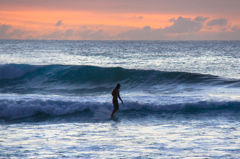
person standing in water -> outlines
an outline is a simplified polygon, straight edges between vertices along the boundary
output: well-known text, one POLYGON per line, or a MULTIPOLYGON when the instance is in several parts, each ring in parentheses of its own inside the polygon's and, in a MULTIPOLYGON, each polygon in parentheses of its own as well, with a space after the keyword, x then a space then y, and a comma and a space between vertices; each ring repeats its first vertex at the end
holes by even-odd
POLYGON ((118 83, 114 89, 113 89, 112 93, 113 99, 112 100, 114 107, 113 111, 112 112, 111 117, 114 117, 114 114, 118 109, 119 111, 118 97, 121 101, 123 105, 123 102, 120 96, 119 90, 121 85, 119 84, 118 83))

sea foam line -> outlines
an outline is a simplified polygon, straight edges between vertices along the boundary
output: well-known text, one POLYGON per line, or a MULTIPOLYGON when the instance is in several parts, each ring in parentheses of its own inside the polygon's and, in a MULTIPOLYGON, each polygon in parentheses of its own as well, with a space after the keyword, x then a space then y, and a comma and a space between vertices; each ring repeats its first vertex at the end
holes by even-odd
MULTIPOLYGON (((111 101, 106 101, 88 100, 80 101, 75 100, 69 101, 71 100, 65 101, 61 100, 41 99, 24 99, 20 100, 2 99, 0 101, 0 118, 18 119, 21 118, 31 117, 41 113, 53 116, 57 116, 73 114, 73 113, 82 112, 87 110, 94 114, 101 112, 111 112, 113 108, 111 101)), ((167 113, 176 112, 195 112, 219 110, 224 110, 229 111, 233 110, 238 112, 240 109, 240 101, 209 101, 187 102, 181 102, 173 104, 169 104, 157 103, 146 101, 134 101, 130 99, 123 99, 125 104, 120 104, 120 111, 126 111, 128 112, 132 110, 142 112, 143 114, 160 112, 169 112, 167 113)))

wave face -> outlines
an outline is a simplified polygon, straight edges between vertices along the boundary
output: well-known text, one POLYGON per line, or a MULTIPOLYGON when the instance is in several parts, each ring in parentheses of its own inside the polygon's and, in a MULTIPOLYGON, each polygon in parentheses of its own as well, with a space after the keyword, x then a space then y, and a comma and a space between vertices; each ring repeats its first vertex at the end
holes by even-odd
POLYGON ((62 65, 37 65, 15 64, 0 65, 0 93, 21 93, 25 94, 27 93, 60 94, 69 93, 78 94, 98 92, 104 93, 108 93, 115 87, 116 83, 121 83, 124 90, 135 91, 133 90, 142 91, 147 91, 152 90, 152 92, 157 91, 164 88, 178 86, 180 85, 184 87, 190 86, 194 87, 199 86, 215 87, 213 86, 231 87, 235 88, 240 86, 240 80, 236 79, 225 79, 216 76, 201 74, 182 72, 164 72, 152 70, 146 70, 124 69, 119 67, 115 68, 109 68, 90 66, 62 65))

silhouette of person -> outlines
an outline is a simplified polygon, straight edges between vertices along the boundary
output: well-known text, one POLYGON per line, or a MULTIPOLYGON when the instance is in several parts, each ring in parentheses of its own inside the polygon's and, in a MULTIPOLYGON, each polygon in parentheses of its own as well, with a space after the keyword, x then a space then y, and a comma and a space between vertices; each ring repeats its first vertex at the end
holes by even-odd
POLYGON ((118 97, 121 101, 123 105, 123 102, 120 96, 119 90, 121 85, 120 86, 119 82, 113 90, 112 93, 113 99, 112 100, 114 108, 112 112, 111 117, 114 117, 114 114, 118 109, 119 111, 118 97))

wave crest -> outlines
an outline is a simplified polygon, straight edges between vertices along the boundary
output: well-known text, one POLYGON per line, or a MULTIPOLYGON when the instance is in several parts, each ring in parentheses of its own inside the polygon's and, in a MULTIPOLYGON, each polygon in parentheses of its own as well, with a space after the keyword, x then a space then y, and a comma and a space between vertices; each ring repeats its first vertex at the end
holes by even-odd
POLYGON ((182 72, 166 72, 151 70, 143 70, 125 69, 117 67, 115 68, 109 68, 90 66, 61 65, 46 65, 41 66, 18 64, 9 64, 0 66, 0 92, 15 93, 32 93, 38 91, 38 93, 42 91, 46 93, 56 92, 61 93, 65 92, 74 93, 97 92, 109 92, 118 83, 123 84, 125 90, 132 89, 137 87, 142 90, 146 90, 151 87, 164 87, 169 85, 171 86, 185 85, 216 86, 221 85, 229 87, 240 87, 240 80, 236 79, 224 79, 220 77, 209 75, 192 73, 182 72))

